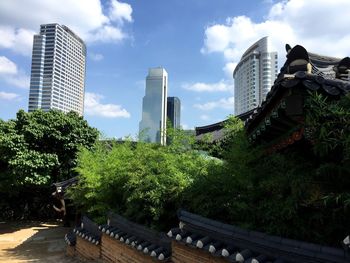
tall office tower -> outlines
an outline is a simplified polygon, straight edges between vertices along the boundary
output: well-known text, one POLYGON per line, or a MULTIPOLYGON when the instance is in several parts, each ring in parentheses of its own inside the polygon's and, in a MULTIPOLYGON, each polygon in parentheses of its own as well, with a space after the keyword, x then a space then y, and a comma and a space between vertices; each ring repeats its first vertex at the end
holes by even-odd
POLYGON ((166 126, 167 108, 167 104, 168 74, 164 68, 158 67, 160 68, 151 68, 146 79, 146 93, 143 99, 142 112, 142 119, 139 126, 141 140, 149 142, 156 142, 165 145, 166 143, 166 126))
POLYGON ((86 47, 83 41, 67 27, 59 24, 46 24, 40 26, 40 34, 34 36, 32 58, 30 87, 28 112, 40 108, 46 111, 53 109, 57 109, 65 112, 74 111, 83 116, 84 100, 85 79, 86 47))
POLYGON ((235 115, 239 115, 257 107, 266 97, 266 96, 274 82, 277 76, 278 70, 277 52, 272 52, 271 49, 268 37, 264 37, 255 43, 250 47, 247 50, 243 55, 240 61, 237 65, 233 73, 233 76, 235 84, 235 115))
POLYGON ((172 125, 173 128, 179 129, 180 127, 180 119, 181 103, 179 98, 177 97, 168 97, 167 100, 167 117, 170 121, 172 125))

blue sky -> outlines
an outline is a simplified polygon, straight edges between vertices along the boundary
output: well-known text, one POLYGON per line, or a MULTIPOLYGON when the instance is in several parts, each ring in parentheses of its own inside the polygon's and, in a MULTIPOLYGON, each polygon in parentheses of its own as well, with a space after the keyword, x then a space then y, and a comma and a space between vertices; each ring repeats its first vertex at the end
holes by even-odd
POLYGON ((234 67, 245 50, 262 36, 270 35, 274 49, 279 52, 280 67, 285 55, 283 50, 285 43, 304 45, 308 50, 326 55, 343 57, 350 55, 350 33, 348 29, 350 18, 346 13, 350 8, 350 0, 340 0, 241 1, 225 0, 129 0, 120 1, 114 0, 53 0, 49 1, 31 0, 0 1, 0 119, 14 118, 19 109, 27 110, 32 42, 33 34, 38 32, 40 24, 56 22, 68 26, 85 40, 88 51, 86 81, 85 117, 89 124, 97 128, 107 137, 136 136, 141 115, 145 84, 145 78, 150 67, 164 66, 169 75, 169 85, 168 96, 178 96, 182 102, 181 123, 186 129, 213 123, 224 119, 233 112, 234 88, 232 74, 234 67))

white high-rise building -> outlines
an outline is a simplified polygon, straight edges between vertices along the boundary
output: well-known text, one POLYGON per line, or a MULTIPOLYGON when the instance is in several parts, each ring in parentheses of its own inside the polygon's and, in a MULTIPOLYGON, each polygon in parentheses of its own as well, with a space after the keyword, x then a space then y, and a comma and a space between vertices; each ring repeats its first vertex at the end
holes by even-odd
POLYGON ((164 68, 158 67, 160 68, 151 68, 146 79, 146 87, 145 96, 143 97, 142 112, 142 119, 139 126, 140 135, 140 139, 143 141, 161 143, 159 144, 166 145, 166 130, 167 108, 167 100, 168 78, 168 74, 164 68))
POLYGON ((277 76, 278 70, 278 61, 277 52, 272 52, 268 37, 264 37, 255 43, 250 47, 247 50, 243 55, 240 61, 237 65, 233 73, 233 76, 235 84, 235 116, 244 113, 257 107, 266 97, 277 76))
POLYGON ((83 41, 73 32, 68 27, 57 24, 46 24, 40 26, 40 34, 34 36, 32 57, 31 74, 28 112, 40 108, 46 111, 53 109, 57 109, 65 112, 74 111, 83 116, 84 102, 85 76, 86 56, 86 47, 83 41))

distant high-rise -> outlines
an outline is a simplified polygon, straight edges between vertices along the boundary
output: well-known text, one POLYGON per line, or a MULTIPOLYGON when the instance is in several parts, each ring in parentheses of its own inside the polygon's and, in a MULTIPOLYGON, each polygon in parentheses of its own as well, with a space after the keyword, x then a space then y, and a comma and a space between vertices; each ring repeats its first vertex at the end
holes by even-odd
POLYGON ((172 125, 173 128, 179 129, 180 127, 180 114, 181 108, 180 110, 181 104, 180 99, 177 97, 168 97, 167 100, 167 117, 170 121, 172 125))
POLYGON ((31 74, 28 112, 40 108, 46 111, 53 109, 57 109, 65 112, 74 111, 83 116, 84 100, 85 78, 86 52, 86 46, 82 40, 66 26, 57 24, 46 24, 40 26, 40 34, 34 36, 32 57, 31 74))
POLYGON ((142 119, 139 126, 141 140, 149 142, 155 142, 164 145, 166 144, 166 128, 167 106, 167 100, 168 74, 164 68, 158 67, 160 68, 151 68, 146 79, 146 88, 145 95, 143 99, 142 112, 142 119))
POLYGON ((268 37, 264 37, 255 43, 250 47, 247 50, 243 55, 240 61, 237 65, 233 73, 233 75, 235 82, 235 115, 239 115, 257 107, 266 97, 277 76, 278 69, 277 52, 272 52, 271 49, 268 37))

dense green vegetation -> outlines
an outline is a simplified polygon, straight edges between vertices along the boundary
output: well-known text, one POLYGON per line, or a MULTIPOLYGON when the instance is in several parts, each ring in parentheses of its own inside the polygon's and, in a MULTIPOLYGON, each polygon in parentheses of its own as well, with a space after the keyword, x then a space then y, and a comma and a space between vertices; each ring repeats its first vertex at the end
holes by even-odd
POLYGON ((73 169, 76 164, 76 154, 79 146, 84 146, 90 148, 96 141, 98 134, 97 130, 88 126, 87 122, 80 117, 74 112, 65 113, 53 110, 48 112, 44 112, 39 110, 30 113, 20 110, 15 120, 3 121, 0 122, 0 177, 2 183, 6 182, 7 185, 32 184, 46 184, 72 177, 73 169))
POLYGON ((350 215, 350 101, 348 96, 339 101, 332 101, 319 94, 311 94, 306 104, 306 127, 309 131, 309 141, 299 142, 279 152, 267 155, 263 152, 263 146, 253 146, 248 143, 241 122, 233 119, 228 126, 228 137, 220 150, 215 149, 215 152, 220 152, 225 162, 221 175, 210 173, 208 178, 200 178, 199 182, 194 182, 188 191, 189 195, 187 204, 191 210, 212 218, 216 218, 229 223, 236 224, 252 229, 292 238, 311 241, 318 243, 337 245, 348 232, 348 219, 350 215))
POLYGON ((74 113, 65 114, 57 111, 27 113, 19 111, 15 120, 0 121, 0 208, 4 211, 10 211, 11 204, 26 212, 31 209, 41 214, 47 210, 41 205, 28 207, 28 197, 35 192, 43 198, 51 193, 45 188, 32 188, 47 186, 53 182, 80 174, 80 184, 69 192, 78 209, 89 214, 102 223, 108 210, 112 210, 133 220, 165 231, 177 223, 176 210, 181 207, 204 216, 247 228, 292 238, 333 245, 338 245, 348 232, 350 213, 350 98, 345 97, 338 101, 332 101, 315 92, 306 103, 306 121, 305 125, 307 140, 302 140, 278 152, 266 155, 263 145, 251 145, 248 141, 242 122, 232 116, 227 123, 225 140, 219 144, 214 144, 209 140, 200 144, 180 130, 169 129, 167 137, 171 144, 167 146, 138 142, 97 141, 98 131, 88 126, 87 122, 74 113))
POLYGON ((165 147, 155 144, 140 142, 136 144, 127 141, 123 143, 117 142, 112 142, 107 146, 103 143, 98 143, 93 151, 82 149, 78 157, 78 163, 77 170, 81 176, 80 186, 71 192, 75 202, 84 211, 88 212, 96 217, 105 217, 106 211, 113 210, 141 223, 145 223, 159 228, 166 227, 175 219, 174 215, 177 209, 183 204, 184 192, 193 182, 197 178, 206 176, 221 161, 209 159, 200 155, 198 151, 190 150, 194 139, 184 136, 182 131, 173 130, 171 137, 172 145, 165 147))
MULTIPOLYGON (((90 127, 84 119, 77 114, 72 112, 66 114, 62 112, 53 110, 48 112, 44 112, 39 110, 30 113, 20 110, 17 114, 16 119, 7 121, 0 120, 0 187, 1 199, 0 206, 3 210, 9 212, 3 217, 10 217, 15 216, 13 209, 20 211, 25 206, 27 211, 32 210, 36 213, 42 208, 27 207, 34 203, 36 193, 44 192, 47 194, 45 198, 47 200, 50 193, 48 187, 54 182, 66 179, 76 175, 74 168, 76 165, 76 157, 79 147, 85 146, 88 149, 92 147, 97 139, 98 133, 96 129, 90 127)), ((40 199, 39 203, 44 201, 41 195, 35 199, 40 199)))
POLYGON ((309 141, 302 141, 277 153, 266 155, 262 146, 254 146, 249 144, 241 121, 233 117, 228 121, 226 139, 221 145, 203 144, 208 151, 217 155, 221 160, 206 157, 197 150, 192 138, 184 136, 177 130, 168 135, 173 143, 166 147, 143 143, 114 143, 109 148, 100 144, 92 151, 82 149, 79 155, 77 170, 81 176, 81 184, 71 192, 75 202, 82 210, 89 212, 97 218, 104 217, 106 210, 113 210, 133 220, 165 230, 174 225, 176 221, 176 210, 181 207, 208 217, 244 227, 282 236, 321 243, 336 245, 347 234, 350 211, 350 171, 349 152, 350 132, 349 97, 339 101, 330 101, 318 94, 313 94, 307 104, 307 113, 306 126, 311 137, 309 141))

